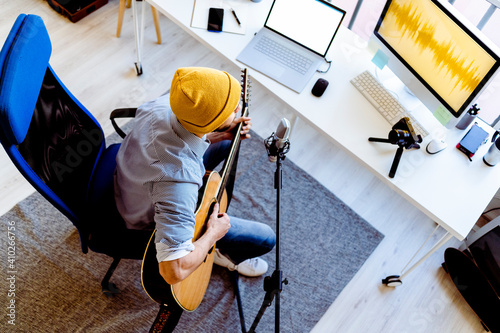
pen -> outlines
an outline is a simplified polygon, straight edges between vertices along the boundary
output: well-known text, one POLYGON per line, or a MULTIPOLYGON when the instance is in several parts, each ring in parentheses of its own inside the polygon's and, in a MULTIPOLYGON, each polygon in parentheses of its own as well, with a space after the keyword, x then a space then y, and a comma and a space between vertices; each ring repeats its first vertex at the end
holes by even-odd
POLYGON ((231 11, 239 26, 240 24, 241 26, 241 23, 237 16, 235 11, 233 11, 235 10, 231 8, 231 11))

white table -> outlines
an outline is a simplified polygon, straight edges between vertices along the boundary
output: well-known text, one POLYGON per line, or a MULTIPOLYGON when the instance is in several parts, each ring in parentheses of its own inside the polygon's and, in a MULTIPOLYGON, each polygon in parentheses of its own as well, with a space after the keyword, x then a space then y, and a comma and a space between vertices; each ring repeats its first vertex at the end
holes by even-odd
MULTIPOLYGON (((367 43, 351 31, 342 26, 332 44, 327 59, 332 60, 332 67, 327 74, 316 74, 302 93, 298 94, 260 73, 250 69, 251 76, 296 112, 297 117, 307 122, 356 159, 384 182, 427 215, 447 232, 423 258, 401 275, 401 279, 453 236, 462 241, 466 237, 500 186, 500 167, 488 167, 482 162, 482 158, 490 144, 482 145, 471 162, 454 147, 466 132, 453 129, 447 132, 448 149, 436 155, 428 155, 424 149, 404 152, 395 179, 387 178, 397 146, 389 144, 367 142, 369 136, 386 138, 391 128, 372 106, 351 84, 349 80, 365 70, 374 71, 375 67, 371 61, 372 55, 367 48, 367 43), (327 92, 320 98, 315 97, 309 92, 319 76, 330 82, 327 92)), ((268 0, 257 3, 248 2, 248 23, 246 34, 216 33, 190 27, 194 0, 145 0, 206 46, 240 67, 246 66, 236 60, 237 55, 263 25, 272 2, 268 0)), ((438 135, 442 128, 428 111, 419 105, 413 115, 432 132, 422 143, 423 149, 432 136, 438 135)), ((141 60, 140 47, 142 36, 138 33, 138 65, 141 60)), ((408 106, 412 110, 415 102, 410 100, 408 106)), ((490 132, 494 132, 488 125, 482 124, 490 132)), ((390 74, 381 72, 381 78, 390 74)))

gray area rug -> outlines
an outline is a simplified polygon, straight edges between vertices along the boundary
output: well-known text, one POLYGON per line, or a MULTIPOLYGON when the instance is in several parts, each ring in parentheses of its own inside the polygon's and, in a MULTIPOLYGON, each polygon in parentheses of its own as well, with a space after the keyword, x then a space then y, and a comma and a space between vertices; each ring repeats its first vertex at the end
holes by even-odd
MULTIPOLYGON (((106 256, 94 253, 81 254, 78 234, 69 221, 38 194, 33 194, 0 218, 2 234, 0 238, 2 269, 0 288, 3 311, 11 317, 3 315, 0 324, 0 332, 147 332, 157 313, 158 307, 143 291, 140 280, 140 261, 122 260, 111 280, 123 291, 110 299, 100 292, 100 282, 112 260, 106 256), (15 253, 9 267, 8 227, 14 236, 15 253)), ((289 282, 281 294, 281 332, 309 332, 383 238, 382 235, 314 179, 286 158, 283 164, 283 181, 280 228, 281 269, 289 282)), ((229 214, 269 223, 275 229, 276 195, 273 184, 275 164, 269 163, 262 139, 253 133, 253 138, 242 142, 237 180, 229 214)), ((234 292, 227 271, 215 266, 207 293, 200 307, 194 312, 183 314, 175 332, 241 332, 234 292)), ((240 286, 247 329, 251 326, 264 298, 263 278, 240 278, 240 286)), ((258 332, 274 332, 275 303, 267 309, 257 328, 258 332)), ((275 250, 264 256, 270 265, 269 276, 275 268, 275 250)))

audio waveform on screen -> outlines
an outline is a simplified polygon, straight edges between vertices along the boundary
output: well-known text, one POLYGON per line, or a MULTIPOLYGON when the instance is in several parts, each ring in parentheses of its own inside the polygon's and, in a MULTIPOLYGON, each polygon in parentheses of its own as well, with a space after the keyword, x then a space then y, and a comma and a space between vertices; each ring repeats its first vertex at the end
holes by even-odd
POLYGON ((437 69, 446 71, 446 74, 456 81, 454 87, 472 93, 481 81, 481 76, 477 75, 479 67, 474 64, 475 60, 470 60, 466 57, 461 56, 461 52, 459 48, 453 40, 441 41, 436 39, 436 25, 429 21, 422 20, 422 15, 417 8, 413 8, 412 3, 407 3, 402 6, 394 1, 386 15, 393 16, 394 21, 398 31, 402 32, 405 37, 413 41, 415 45, 421 53, 425 51, 431 52, 433 61, 437 69))

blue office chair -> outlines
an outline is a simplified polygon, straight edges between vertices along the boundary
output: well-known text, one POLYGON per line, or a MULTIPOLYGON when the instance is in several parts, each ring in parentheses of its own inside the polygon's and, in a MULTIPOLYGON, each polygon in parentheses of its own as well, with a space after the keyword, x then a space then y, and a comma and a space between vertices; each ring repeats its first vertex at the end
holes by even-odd
POLYGON ((102 282, 103 292, 107 294, 117 292, 116 287, 109 280, 120 259, 142 259, 151 232, 126 229, 123 221, 116 208, 114 200, 113 177, 116 164, 115 159, 120 144, 113 144, 106 148, 104 134, 98 122, 88 111, 68 90, 59 79, 49 64, 51 52, 51 42, 43 21, 39 16, 21 14, 15 22, 0 53, 0 140, 8 155, 21 173, 40 193, 72 222, 79 232, 82 252, 87 253, 89 248, 95 252, 106 254, 114 259, 102 282))

